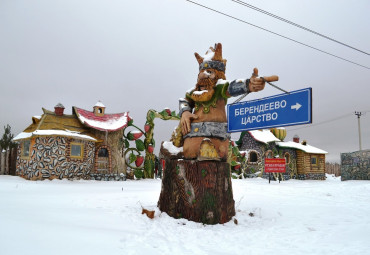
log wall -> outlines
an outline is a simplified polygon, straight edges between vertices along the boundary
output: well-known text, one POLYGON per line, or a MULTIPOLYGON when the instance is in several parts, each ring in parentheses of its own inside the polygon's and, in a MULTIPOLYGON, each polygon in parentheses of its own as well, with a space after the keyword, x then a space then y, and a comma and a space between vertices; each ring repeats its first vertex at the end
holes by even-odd
POLYGON ((297 150, 297 168, 298 178, 301 179, 312 179, 325 180, 325 155, 323 154, 312 154, 306 153, 302 151, 297 150), (311 163, 313 161, 311 161, 313 157, 317 157, 317 164, 315 165, 311 163))

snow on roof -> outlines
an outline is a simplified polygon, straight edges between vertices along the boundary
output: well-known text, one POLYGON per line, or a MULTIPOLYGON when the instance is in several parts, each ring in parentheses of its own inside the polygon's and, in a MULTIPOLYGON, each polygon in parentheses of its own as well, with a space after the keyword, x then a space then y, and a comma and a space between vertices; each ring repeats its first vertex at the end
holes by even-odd
POLYGON ((100 101, 99 101, 93 106, 100 107, 105 107, 103 103, 100 101))
POLYGON ((54 107, 57 108, 61 108, 65 109, 65 107, 60 103, 59 103, 54 107))
POLYGON ((39 119, 40 121, 41 117, 42 116, 36 115, 32 117, 38 119, 39 119))
POLYGON ((94 141, 98 141, 96 139, 90 136, 81 134, 79 132, 67 130, 37 130, 33 132, 23 132, 19 134, 14 138, 13 137, 13 141, 22 140, 20 139, 25 139, 29 138, 33 136, 49 136, 53 135, 68 136, 83 139, 94 141))
POLYGON ((248 131, 254 139, 260 142, 262 142, 266 144, 270 142, 272 142, 276 141, 280 142, 280 140, 274 136, 270 130, 265 129, 263 130, 258 130, 248 131))
POLYGON ((315 147, 307 144, 308 145, 302 145, 302 144, 291 141, 287 141, 289 142, 276 142, 276 144, 280 147, 284 147, 298 149, 303 151, 307 153, 318 154, 325 154, 329 153, 325 151, 315 147))
POLYGON ((128 122, 131 118, 129 116, 127 112, 115 114, 106 114, 103 116, 97 116, 92 112, 82 109, 75 107, 74 108, 77 116, 81 123, 89 127, 102 131, 116 131, 124 128, 127 126, 128 122))

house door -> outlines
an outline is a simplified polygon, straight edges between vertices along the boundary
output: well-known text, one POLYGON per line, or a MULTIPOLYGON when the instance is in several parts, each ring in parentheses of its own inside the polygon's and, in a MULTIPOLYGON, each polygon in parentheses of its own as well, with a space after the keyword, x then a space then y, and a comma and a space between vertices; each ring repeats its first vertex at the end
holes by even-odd
POLYGON ((108 173, 109 171, 109 152, 107 148, 100 148, 98 152, 97 163, 97 172, 100 173, 108 173))

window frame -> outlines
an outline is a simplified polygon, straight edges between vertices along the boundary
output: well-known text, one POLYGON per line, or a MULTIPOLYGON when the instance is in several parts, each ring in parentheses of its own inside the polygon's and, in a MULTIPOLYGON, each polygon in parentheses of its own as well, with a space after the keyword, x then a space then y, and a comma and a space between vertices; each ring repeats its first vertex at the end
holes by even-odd
POLYGON ((271 150, 267 150, 265 154, 265 158, 273 158, 273 151, 271 150))
POLYGON ((289 152, 285 152, 284 155, 284 157, 287 165, 288 164, 291 162, 291 154, 289 152), (287 159, 288 157, 288 161, 287 159))
POLYGON ((105 157, 109 158, 109 153, 110 155, 108 148, 104 147, 100 147, 98 150, 98 155, 97 153, 98 157, 105 157), (103 151, 101 150, 105 150, 106 156, 102 156, 100 155, 100 151, 103 151))
POLYGON ((311 166, 316 166, 314 167, 318 166, 318 157, 316 156, 311 156, 311 166), (313 159, 315 159, 315 163, 312 162, 313 159))
POLYGON ((84 155, 84 145, 83 143, 71 142, 70 145, 70 157, 76 159, 83 159, 84 155), (72 154, 72 147, 75 146, 80 146, 80 154, 79 156, 73 155, 72 154))
POLYGON ((259 153, 257 151, 253 150, 251 151, 249 151, 248 156, 248 164, 258 164, 259 158, 259 153), (256 161, 251 161, 251 155, 253 152, 256 156, 256 161))
POLYGON ((21 158, 25 159, 29 159, 30 158, 31 140, 29 139, 25 140, 22 141, 21 150, 21 158), (26 141, 28 144, 28 152, 27 150, 28 154, 26 156, 25 154, 26 150, 25 149, 25 145, 26 141))

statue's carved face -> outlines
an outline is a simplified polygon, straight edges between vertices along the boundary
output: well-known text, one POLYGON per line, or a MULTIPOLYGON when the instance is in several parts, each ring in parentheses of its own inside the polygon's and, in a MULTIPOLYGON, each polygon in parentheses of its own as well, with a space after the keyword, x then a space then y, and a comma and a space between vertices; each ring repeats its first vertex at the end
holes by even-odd
POLYGON ((195 102, 205 102, 210 100, 214 94, 214 89, 219 79, 225 79, 224 73, 214 69, 201 69, 198 75, 197 83, 191 97, 195 102))
POLYGON ((212 97, 214 93, 214 88, 217 82, 215 71, 212 69, 201 69, 199 73, 195 90, 192 94, 192 99, 197 102, 202 102, 209 101, 212 97))

